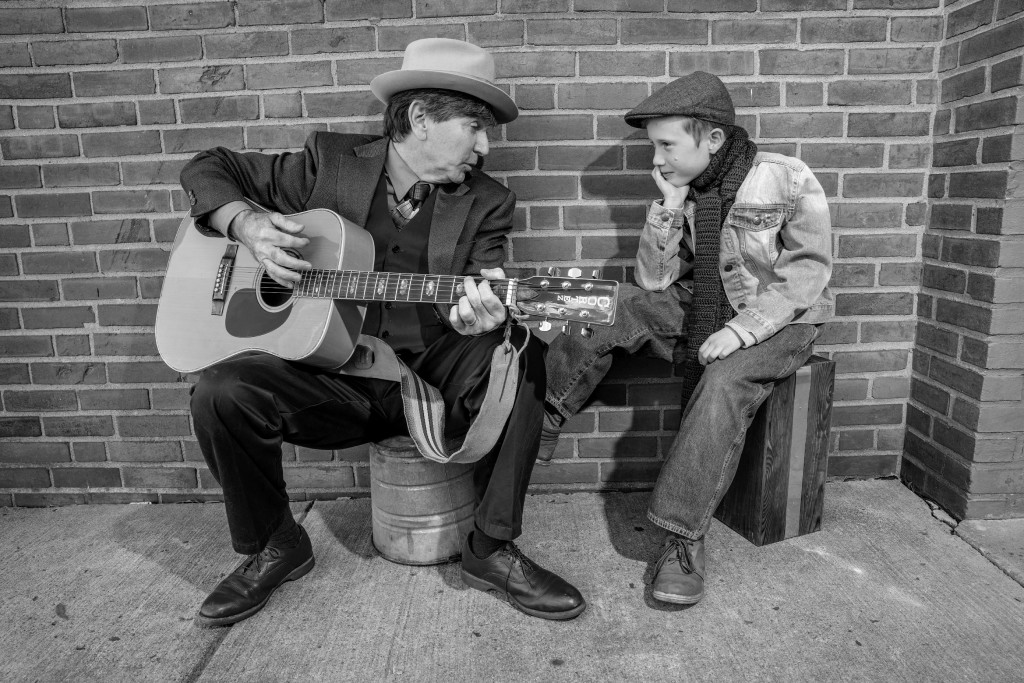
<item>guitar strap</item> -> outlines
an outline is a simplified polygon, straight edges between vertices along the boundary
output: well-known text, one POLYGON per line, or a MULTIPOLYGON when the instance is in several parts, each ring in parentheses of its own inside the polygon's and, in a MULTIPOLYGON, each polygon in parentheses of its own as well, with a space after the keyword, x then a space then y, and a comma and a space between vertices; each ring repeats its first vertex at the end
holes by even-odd
POLYGON ((422 379, 395 354, 391 347, 375 337, 360 334, 353 358, 336 372, 345 374, 391 380, 400 382, 408 430, 420 453, 429 460, 441 463, 474 463, 491 451, 505 427, 512 409, 518 388, 520 354, 530 339, 530 329, 523 325, 527 335, 518 349, 510 340, 511 323, 507 323, 504 342, 496 347, 492 355, 488 384, 482 405, 461 444, 450 443, 445 437, 446 409, 440 391, 422 379))

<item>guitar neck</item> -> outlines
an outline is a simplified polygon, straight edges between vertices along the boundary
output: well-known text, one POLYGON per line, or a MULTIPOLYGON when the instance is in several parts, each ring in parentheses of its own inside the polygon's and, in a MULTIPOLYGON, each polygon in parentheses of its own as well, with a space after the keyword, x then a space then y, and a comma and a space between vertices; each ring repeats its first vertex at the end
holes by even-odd
MULTIPOLYGON (((301 297, 338 299, 342 300, 455 304, 465 293, 464 282, 465 276, 438 275, 363 271, 345 271, 315 269, 302 272, 302 280, 293 288, 293 295, 301 297)), ((492 290, 507 306, 514 302, 516 282, 508 279, 488 281, 492 290)), ((473 278, 479 283, 482 278, 473 278)))

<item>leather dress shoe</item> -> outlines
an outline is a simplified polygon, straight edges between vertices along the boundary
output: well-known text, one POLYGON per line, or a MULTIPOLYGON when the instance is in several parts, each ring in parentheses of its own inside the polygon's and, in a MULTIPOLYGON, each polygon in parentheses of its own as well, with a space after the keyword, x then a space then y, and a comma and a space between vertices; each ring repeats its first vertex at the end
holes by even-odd
POLYGON ((204 601, 197 616, 199 626, 210 627, 229 625, 248 618, 264 607, 275 590, 283 583, 300 578, 310 571, 315 563, 309 538, 305 530, 299 525, 299 543, 293 548, 281 548, 268 546, 258 554, 250 556, 225 578, 217 586, 204 601))
POLYGON ((473 588, 496 595, 527 615, 552 620, 568 620, 576 617, 586 609, 586 602, 578 590, 562 578, 532 562, 514 543, 509 542, 486 558, 479 558, 471 551, 471 533, 465 540, 462 551, 462 577, 464 582, 473 588))
POLYGON ((652 595, 656 600, 676 604, 695 604, 704 596, 705 559, 704 539, 693 540, 670 534, 664 543, 662 554, 655 568, 655 576, 652 587, 652 595))

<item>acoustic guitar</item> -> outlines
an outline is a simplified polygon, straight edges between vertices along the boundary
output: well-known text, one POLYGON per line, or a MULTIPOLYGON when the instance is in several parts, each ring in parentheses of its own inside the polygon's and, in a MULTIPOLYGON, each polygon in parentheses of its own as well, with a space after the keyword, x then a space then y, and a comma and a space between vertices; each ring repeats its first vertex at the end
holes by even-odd
MULTIPOLYGON (((370 233, 328 209, 317 209, 287 216, 305 227, 301 234, 310 240, 306 248, 291 253, 313 265, 291 289, 275 282, 244 246, 200 233, 191 218, 184 219, 174 241, 158 307, 155 330, 157 347, 166 365, 182 373, 195 372, 242 353, 258 351, 325 369, 338 369, 354 355, 368 302, 455 304, 464 293, 464 276, 373 272, 374 246, 370 233)), ((549 326, 548 319, 593 325, 613 325, 618 282, 580 277, 575 267, 565 278, 559 272, 527 278, 490 281, 491 288, 504 304, 521 316, 543 318, 542 327, 549 326)))

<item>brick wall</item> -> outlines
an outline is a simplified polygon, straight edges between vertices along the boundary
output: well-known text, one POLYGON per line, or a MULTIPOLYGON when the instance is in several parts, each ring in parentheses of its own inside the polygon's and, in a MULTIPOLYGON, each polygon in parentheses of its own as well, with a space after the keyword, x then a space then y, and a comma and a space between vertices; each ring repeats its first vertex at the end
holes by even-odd
POLYGON ((936 500, 959 517, 1024 516, 1024 375, 1024 169, 1024 85, 1022 62, 1024 43, 1024 6, 1019 2, 981 0, 953 5, 949 14, 939 62, 939 103, 928 188, 931 210, 923 242, 923 287, 917 303, 919 320, 914 357, 907 434, 901 475, 910 485, 936 500))
MULTIPOLYGON (((965 46, 975 39, 977 14, 929 0, 283 0, 111 6, 76 1, 67 8, 14 0, 0 10, 0 505, 216 498, 216 489, 193 440, 186 395, 190 381, 160 363, 151 331, 169 245, 187 205, 176 182, 180 166, 197 151, 216 145, 259 150, 296 149, 311 130, 377 131, 380 107, 365 86, 373 75, 398 66, 406 43, 426 36, 464 38, 494 50, 500 77, 523 109, 519 120, 495 132, 487 169, 519 195, 511 253, 518 274, 568 263, 601 266, 608 277, 629 279, 645 203, 654 197, 648 144, 620 115, 662 83, 696 69, 715 72, 728 83, 746 127, 763 149, 798 155, 813 168, 829 196, 835 229, 837 316, 817 347, 838 362, 830 476, 894 475, 903 447, 928 195, 944 170, 929 178, 935 126, 949 125, 950 103, 940 104, 936 76, 956 81, 979 119, 996 115, 1008 93, 974 94, 976 68, 1012 81, 1010 66, 986 55, 951 72, 943 29, 961 22, 965 46)), ((536 484, 578 488, 639 485, 652 481, 679 417, 679 380, 669 366, 636 359, 620 364, 588 410, 572 421, 552 466, 536 470, 536 484)), ((298 498, 366 491, 368 476, 364 449, 335 453, 288 448, 285 455, 291 489, 298 498)), ((949 191, 989 187, 953 170, 949 191)), ((985 163, 1008 147, 985 130, 985 163)), ((928 267, 937 261, 938 230, 933 216, 928 267)), ((1013 27, 1011 19, 990 17, 991 26, 1013 27)), ((976 202, 960 199, 941 203, 968 208, 976 202)), ((1007 162, 995 160, 992 169, 1005 175, 1007 162)))

